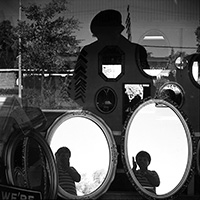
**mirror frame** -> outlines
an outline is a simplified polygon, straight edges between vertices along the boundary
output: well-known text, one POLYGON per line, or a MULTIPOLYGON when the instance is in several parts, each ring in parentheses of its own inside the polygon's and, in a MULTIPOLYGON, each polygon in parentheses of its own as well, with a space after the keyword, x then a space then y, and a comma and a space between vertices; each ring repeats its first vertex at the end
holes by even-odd
POLYGON ((57 196, 58 182, 58 178, 56 165, 53 154, 49 146, 44 138, 39 133, 34 130, 30 130, 29 132, 25 134, 21 131, 20 130, 17 132, 13 132, 6 145, 5 144, 4 155, 4 160, 6 167, 7 165, 5 172, 7 183, 11 185, 15 185, 14 174, 13 166, 14 164, 14 156, 15 150, 18 144, 21 140, 21 139, 25 140, 24 147, 25 155, 27 152, 27 143, 29 139, 32 139, 36 141, 42 148, 47 161, 48 161, 49 166, 49 170, 50 178, 49 176, 50 185, 49 192, 46 196, 41 198, 48 199, 55 199, 57 196))
MULTIPOLYGON (((74 110, 65 113, 56 119, 50 127, 47 132, 46 139, 50 146, 51 140, 57 128, 64 122, 69 119, 76 117, 82 117, 92 121, 93 122, 101 129, 104 135, 108 145, 109 151, 109 157, 110 159, 107 174, 104 181, 103 182, 97 189, 89 194, 81 196, 79 196, 73 195, 65 191, 59 186, 58 187, 58 195, 62 197, 62 198, 77 199, 95 199, 97 198, 106 192, 114 178, 117 165, 117 160, 118 154, 117 149, 113 135, 112 131, 102 119, 94 114, 88 111, 82 110, 74 110)), ((67 139, 67 134, 66 137, 67 139)))
POLYGON ((179 89, 180 89, 181 94, 182 96, 182 100, 180 105, 179 105, 175 102, 172 100, 167 101, 173 104, 173 105, 177 105, 178 108, 181 108, 185 102, 185 92, 182 86, 176 82, 171 81, 164 83, 159 89, 158 94, 160 99, 166 100, 161 97, 162 96, 162 92, 164 88, 168 85, 174 85, 179 89))
POLYGON ((200 140, 198 141, 197 150, 197 161, 196 159, 197 163, 197 170, 199 177, 200 175, 200 140))
POLYGON ((188 70, 189 76, 191 81, 196 87, 200 89, 200 84, 198 84, 196 80, 194 78, 192 72, 193 62, 195 61, 200 62, 200 54, 198 53, 194 53, 196 54, 192 54, 189 61, 188 70))
POLYGON ((179 195, 184 191, 192 177, 194 172, 195 162, 195 152, 196 148, 195 141, 195 137, 187 118, 183 112, 178 110, 179 109, 170 103, 162 99, 154 99, 148 98, 150 99, 146 99, 139 104, 130 114, 125 123, 124 128, 122 133, 121 150, 122 160, 126 174, 127 174, 128 178, 137 191, 145 198, 151 200, 163 199, 166 200, 168 199, 171 200, 179 195), (163 105, 163 104, 167 106, 173 110, 182 123, 185 130, 188 143, 188 160, 186 168, 182 178, 179 182, 176 187, 167 193, 162 195, 157 195, 150 192, 143 188, 138 181, 135 176, 131 169, 128 156, 128 149, 127 145, 128 139, 128 132, 130 128, 132 122, 134 118, 141 108, 152 103, 154 103, 163 105))

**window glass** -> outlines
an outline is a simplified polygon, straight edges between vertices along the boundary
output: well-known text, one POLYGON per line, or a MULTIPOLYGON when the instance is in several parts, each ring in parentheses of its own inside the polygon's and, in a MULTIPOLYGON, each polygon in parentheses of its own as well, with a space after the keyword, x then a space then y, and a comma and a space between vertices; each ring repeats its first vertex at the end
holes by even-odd
MULTIPOLYGON (((42 185, 41 193, 46 193, 43 198, 51 198, 47 195, 56 196, 57 173, 54 168, 56 164, 54 156, 47 154, 56 153, 54 148, 47 147, 43 148, 49 138, 47 136, 52 126, 64 113, 91 112, 91 117, 95 113, 94 121, 82 119, 85 123, 90 122, 97 127, 96 138, 101 137, 104 142, 102 151, 106 152, 106 164, 105 170, 107 174, 101 171, 105 175, 98 189, 94 188, 87 193, 86 197, 96 198, 106 191, 112 182, 111 189, 115 191, 121 189, 110 168, 114 169, 116 162, 115 142, 118 143, 128 118, 137 105, 149 98, 163 100, 170 104, 178 106, 190 122, 194 133, 200 134, 200 95, 199 91, 200 87, 200 0, 174 0, 168 1, 150 0, 78 0, 74 1, 66 0, 0 0, 0 153, 0 183, 10 184, 21 187, 25 184, 29 185, 29 189, 37 190, 42 185), (35 162, 42 162, 43 166, 37 170, 41 177, 34 177, 34 173, 27 169, 33 167, 35 162), (23 151, 26 135, 28 139, 27 158, 23 151), (29 135, 33 129, 36 136, 30 139, 29 135), (38 155, 32 161, 32 150, 38 155), (98 126, 95 121, 102 122, 104 126, 98 126), (29 183, 23 183, 24 180, 34 180, 29 183), (108 126, 109 131, 103 129, 108 126), (7 164, 9 170, 5 171, 7 164), (195 57, 194 61, 189 59, 195 57), (19 141, 14 139, 19 137, 19 141)), ((79 198, 84 196, 83 185, 79 184, 79 198)), ((185 151, 188 145, 187 140, 184 147, 185 151)), ((195 193, 199 185, 194 186, 195 193)), ((70 124, 77 125, 70 119, 70 124)), ((84 141, 81 134, 81 139, 80 144, 84 141)), ((199 183, 199 179, 193 182, 199 183)), ((93 138, 94 143, 98 142, 93 138)), ((117 172, 121 172, 121 168, 117 172)))

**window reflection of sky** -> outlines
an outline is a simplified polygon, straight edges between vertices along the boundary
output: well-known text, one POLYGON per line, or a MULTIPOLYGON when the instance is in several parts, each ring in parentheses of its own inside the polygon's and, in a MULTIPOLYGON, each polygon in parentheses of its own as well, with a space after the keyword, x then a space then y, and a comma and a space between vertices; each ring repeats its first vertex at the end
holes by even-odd
POLYGON ((70 165, 74 167, 81 174, 87 174, 89 180, 95 171, 104 169, 107 173, 109 164, 109 152, 108 143, 104 134, 103 133, 101 128, 91 120, 81 117, 74 117, 67 120, 58 127, 57 128, 52 138, 50 145, 54 154, 58 148, 63 146, 67 146, 71 151, 70 165))
POLYGON ((156 190, 158 195, 166 194, 176 187, 179 182, 183 176, 185 171, 188 159, 188 147, 186 134, 183 126, 181 122, 175 113, 169 108, 164 107, 160 107, 156 109, 155 104, 149 104, 141 109, 134 118, 132 123, 130 127, 128 138, 128 152, 129 160, 132 168, 132 156, 136 156, 139 151, 144 150, 150 153, 152 161, 149 167, 150 170, 155 170, 158 174, 160 178, 161 184, 156 190))

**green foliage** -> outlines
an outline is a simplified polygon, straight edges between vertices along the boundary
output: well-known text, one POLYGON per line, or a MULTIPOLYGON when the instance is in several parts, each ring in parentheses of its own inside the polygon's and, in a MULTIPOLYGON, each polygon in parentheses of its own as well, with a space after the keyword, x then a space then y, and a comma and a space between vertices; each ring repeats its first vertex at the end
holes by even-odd
POLYGON ((78 193, 80 193, 82 195, 86 195, 91 193, 95 191, 102 183, 104 180, 106 176, 106 173, 105 169, 101 169, 96 171, 91 175, 92 174, 86 174, 88 173, 81 174, 81 182, 77 183, 76 182, 76 186, 78 193))

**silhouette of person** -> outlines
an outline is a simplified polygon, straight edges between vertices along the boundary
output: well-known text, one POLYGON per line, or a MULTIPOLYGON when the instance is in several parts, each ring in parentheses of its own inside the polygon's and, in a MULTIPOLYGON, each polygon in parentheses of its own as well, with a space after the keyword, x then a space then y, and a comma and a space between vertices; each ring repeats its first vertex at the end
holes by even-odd
POLYGON ((125 27, 122 24, 122 17, 120 11, 110 9, 101 11, 95 15, 90 24, 90 30, 93 36, 97 37, 97 40, 83 47, 80 53, 75 66, 74 73, 70 83, 69 92, 70 98, 74 100, 79 106, 95 114, 100 115, 105 112, 109 115, 104 118, 111 128, 111 129, 120 130, 123 128, 122 126, 127 116, 127 110, 132 102, 127 101, 127 95, 125 94, 123 85, 129 83, 131 84, 136 83, 148 84, 150 91, 147 97, 155 94, 152 78, 145 75, 142 69, 148 69, 149 67, 147 60, 147 53, 145 48, 139 44, 130 41, 121 34, 125 27), (103 90, 103 86, 105 86, 105 92, 110 91, 109 87, 113 90, 114 98, 106 94, 107 99, 99 102, 99 98, 98 91, 103 90), (99 111, 99 106, 102 102, 106 109, 99 111), (113 108, 112 110, 107 109, 108 108, 113 108), (113 123, 113 119, 115 119, 115 123, 113 123))
POLYGON ((136 156, 136 163, 133 156, 133 167, 132 169, 137 179, 142 186, 147 190, 151 192, 156 193, 156 186, 157 188, 160 184, 160 180, 158 175, 156 171, 154 171, 148 170, 148 167, 151 161, 151 157, 148 152, 144 151, 140 151, 136 156), (137 166, 138 165, 140 169, 136 170, 137 166))
POLYGON ((97 43, 100 42, 105 45, 105 42, 107 46, 108 45, 113 43, 122 46, 126 47, 126 45, 131 45, 135 47, 137 52, 136 51, 136 56, 142 68, 149 69, 149 65, 147 61, 147 54, 146 50, 143 46, 136 43, 131 42, 124 37, 121 33, 124 29, 124 26, 120 23, 122 23, 122 17, 120 12, 116 10, 108 9, 109 10, 104 10, 100 12, 95 16, 91 22, 90 27, 90 29, 94 37, 98 39, 97 43))
POLYGON ((57 163, 58 171, 59 184, 63 190, 64 189, 67 192, 74 195, 77 195, 75 184, 75 182, 79 182, 81 179, 81 177, 74 167, 70 166, 70 162, 71 152, 67 147, 62 147, 58 149, 55 155, 56 155, 56 159, 57 163))
MULTIPOLYGON (((85 103, 90 104, 91 98, 83 95, 79 95, 79 87, 76 86, 83 86, 82 94, 85 94, 86 88, 90 91, 93 89, 93 85, 88 84, 90 77, 94 82, 94 78, 96 74, 99 76, 98 67, 99 59, 99 52, 106 47, 119 47, 123 51, 125 56, 124 63, 126 69, 126 73, 125 75, 128 82, 133 80, 137 82, 137 80, 143 82, 152 82, 152 80, 146 77, 141 76, 141 70, 138 68, 146 69, 150 69, 147 59, 147 53, 145 48, 141 45, 130 41, 121 34, 125 27, 122 24, 122 17, 120 12, 116 10, 109 9, 101 11, 95 15, 90 24, 90 30, 93 36, 97 38, 97 40, 83 47, 78 58, 77 63, 75 67, 74 78, 72 78, 71 89, 70 94, 72 99, 76 100, 81 105, 85 103), (79 79, 79 74, 81 77, 81 82, 79 79), (87 82, 82 81, 87 79, 87 82)), ((121 58, 116 58, 113 52, 113 60, 109 60, 109 56, 105 57, 105 62, 116 63, 121 63, 121 58)))

